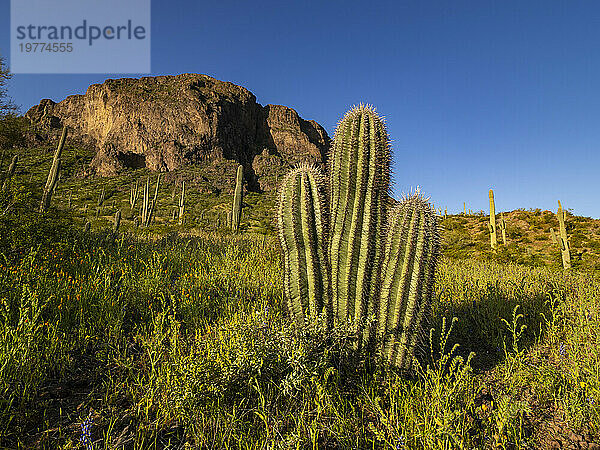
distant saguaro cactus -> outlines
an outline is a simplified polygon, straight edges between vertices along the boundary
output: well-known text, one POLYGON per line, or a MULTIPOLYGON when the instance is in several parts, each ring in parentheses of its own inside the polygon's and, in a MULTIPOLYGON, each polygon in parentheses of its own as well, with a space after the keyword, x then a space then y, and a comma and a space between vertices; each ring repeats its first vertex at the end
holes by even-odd
POLYGON ((144 194, 141 214, 142 218, 142 223, 144 227, 148 227, 151 223, 156 206, 158 197, 158 190, 159 192, 161 174, 159 173, 157 177, 155 191, 153 199, 150 198, 150 180, 148 176, 144 190, 144 194))
POLYGON ((178 224, 181 225, 183 224, 185 203, 185 181, 182 181, 182 189, 181 196, 179 200, 179 215, 178 220, 179 218, 178 224))
POLYGON ((121 210, 117 210, 117 211, 115 214, 113 226, 113 232, 114 234, 118 233, 119 228, 121 220, 121 210))
POLYGON ((503 213, 501 213, 500 228, 502 235, 503 244, 505 247, 507 243, 506 236, 506 224, 503 215, 503 213))
POLYGON ((14 155, 12 159, 11 163, 9 166, 2 185, 3 190, 7 190, 9 187, 12 178, 16 170, 17 165, 18 161, 18 155, 14 155))
POLYGON ((566 212, 562 208, 562 206, 559 199, 558 203, 558 207, 557 216, 559 224, 559 235, 557 240, 560 248, 563 266, 564 269, 571 269, 570 252, 570 248, 565 226, 566 216, 566 212))
POLYGON ((232 223, 231 227, 234 232, 238 231, 240 223, 242 206, 243 196, 243 166, 239 165, 237 169, 236 178, 236 185, 235 189, 233 202, 232 207, 232 223))
POLYGON ((406 198, 392 210, 388 220, 390 159, 389 140, 383 121, 371 107, 359 105, 348 112, 338 125, 329 159, 329 172, 327 182, 317 169, 305 164, 297 167, 286 176, 280 187, 277 218, 284 263, 284 288, 291 316, 297 327, 308 326, 317 315, 325 315, 328 325, 350 329, 356 337, 352 345, 354 350, 365 353, 372 350, 390 364, 403 369, 411 368, 415 348, 422 333, 422 326, 432 293, 436 263, 439 252, 439 237, 435 210, 417 193, 406 198))
POLYGON ((61 137, 57 148, 54 154, 52 165, 48 177, 42 196, 40 204, 40 212, 45 212, 50 208, 52 194, 54 191, 58 180, 60 169, 61 160, 60 160, 67 134, 67 129, 66 125, 63 129, 61 137))
POLYGON ((139 180, 135 180, 137 181, 131 185, 129 201, 131 209, 132 221, 135 214, 135 206, 139 197, 139 180))
POLYGON ((105 199, 105 189, 106 188, 102 187, 102 190, 99 196, 97 204, 97 207, 102 207, 105 199))
POLYGON ((492 249, 497 250, 497 233, 495 215, 495 209, 494 194, 492 188, 489 191, 489 197, 490 213, 488 226, 490 234, 490 244, 492 249))

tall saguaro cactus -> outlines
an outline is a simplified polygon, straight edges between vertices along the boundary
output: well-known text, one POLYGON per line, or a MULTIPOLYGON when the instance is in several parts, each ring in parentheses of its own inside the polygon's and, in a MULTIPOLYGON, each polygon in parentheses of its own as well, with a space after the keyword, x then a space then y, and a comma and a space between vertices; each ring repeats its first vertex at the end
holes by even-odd
POLYGON ((58 180, 60 168, 60 160, 67 134, 67 128, 66 125, 63 129, 59 143, 54 155, 52 164, 42 196, 40 207, 40 212, 45 212, 50 208, 52 194, 54 191, 58 180))
MULTIPOLYGON (((347 324, 349 320, 356 326, 362 326, 365 318, 375 316, 379 285, 374 279, 381 268, 383 248, 381 236, 387 222, 387 204, 389 196, 390 158, 389 138, 382 119, 369 107, 359 106, 350 110, 340 122, 336 130, 329 162, 329 197, 331 217, 329 250, 332 278, 332 301, 335 325, 347 324)), ((357 343, 359 348, 364 344, 363 339, 371 340, 370 330, 365 326, 365 335, 357 343)))
POLYGON ((435 269, 439 248, 436 214, 432 207, 418 194, 410 196, 393 209, 388 220, 390 151, 388 137, 383 121, 371 107, 360 105, 349 111, 339 123, 329 159, 329 178, 326 184, 317 169, 305 165, 297 168, 287 175, 280 188, 278 214, 279 235, 285 268, 284 289, 292 318, 298 327, 305 326, 315 314, 326 313, 328 326, 350 328, 356 338, 352 348, 362 352, 378 349, 376 353, 391 364, 402 369, 410 368, 432 293, 435 269), (328 195, 323 194, 328 184, 328 195))
POLYGON ((14 155, 11 162, 9 166, 3 182, 2 188, 3 190, 7 190, 9 188, 11 180, 16 170, 17 162, 18 164, 18 155, 14 155))
POLYGON ((558 203, 558 207, 557 216, 559 224, 559 235, 557 238, 558 243, 560 248, 563 266, 564 269, 571 269, 570 254, 570 248, 566 231, 565 223, 566 217, 566 212, 562 208, 562 206, 559 199, 558 203))
POLYGON ((490 233, 490 244, 492 249, 497 250, 497 233, 495 215, 495 209, 494 194, 492 188, 489 191, 489 196, 490 214, 488 226, 490 233))
POLYGON ((237 169, 236 178, 236 185, 234 193, 234 197, 232 207, 232 222, 231 227, 234 232, 238 231, 240 223, 242 206, 243 194, 243 166, 239 165, 237 169))

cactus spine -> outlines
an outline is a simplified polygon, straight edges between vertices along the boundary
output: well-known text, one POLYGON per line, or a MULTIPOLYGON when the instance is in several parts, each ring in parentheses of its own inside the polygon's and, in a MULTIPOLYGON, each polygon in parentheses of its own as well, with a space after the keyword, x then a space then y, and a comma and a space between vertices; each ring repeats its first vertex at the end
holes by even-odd
POLYGON ((4 179, 3 186, 2 185, 3 190, 8 190, 11 180, 16 170, 16 168, 18 161, 18 155, 14 155, 12 159, 11 163, 8 168, 6 175, 4 179))
POLYGON ((507 243, 506 236, 506 226, 505 221, 503 215, 503 213, 501 213, 500 228, 502 234, 502 238, 503 244, 505 247, 507 243))
POLYGON ((489 189, 489 196, 490 214, 488 226, 490 233, 490 244, 492 249, 495 250, 497 249, 497 233, 495 215, 495 209, 494 194, 492 189, 489 189))
POLYGON ((299 327, 306 323, 309 316, 325 311, 329 325, 344 327, 351 325, 356 337, 352 348, 360 351, 371 350, 379 341, 382 345, 377 353, 394 366, 409 369, 432 291, 439 244, 435 211, 419 194, 409 197, 392 210, 389 223, 387 219, 390 153, 388 136, 383 121, 371 107, 359 105, 348 112, 338 125, 329 160, 328 205, 321 197, 323 190, 320 174, 313 168, 301 165, 286 177, 280 188, 278 216, 279 235, 285 267, 284 288, 292 318, 299 327), (323 267, 330 267, 324 274, 323 267))
POLYGON ((89 221, 86 221, 85 225, 84 226, 84 233, 88 233, 90 231, 90 227, 91 225, 89 221))
POLYGON ((429 309, 433 288, 436 264, 439 253, 439 238, 435 210, 417 193, 404 200, 391 211, 385 244, 378 326, 378 333, 383 342, 382 357, 393 365, 404 370, 410 369, 414 352, 422 337, 421 324, 426 313, 429 309))
POLYGON ((243 191, 242 187, 243 179, 243 166, 239 165, 237 169, 236 178, 236 184, 232 208, 232 221, 231 225, 232 231, 237 232, 239 228, 241 216, 242 203, 243 191))
POLYGON ((183 225, 184 212, 185 203, 184 205, 185 194, 185 181, 182 181, 182 189, 181 196, 179 200, 179 225, 183 225))
POLYGON ((66 138, 67 134, 67 127, 63 127, 62 134, 57 148, 54 154, 52 165, 49 173, 40 204, 40 212, 45 212, 50 208, 52 194, 54 191, 57 183, 60 170, 60 159, 66 138))
POLYGON ((325 182, 317 169, 309 166, 303 165, 290 172, 283 182, 279 197, 278 215, 279 235, 284 257, 284 288, 290 312, 293 320, 299 328, 309 323, 307 319, 314 318, 322 312, 324 305, 328 304, 328 267, 326 255, 326 212, 325 182))
POLYGON ((560 248, 563 266, 564 269, 571 269, 570 254, 570 248, 566 231, 565 223, 566 217, 566 212, 562 208, 560 201, 558 201, 558 207, 557 216, 559 223, 559 235, 557 240, 560 248))

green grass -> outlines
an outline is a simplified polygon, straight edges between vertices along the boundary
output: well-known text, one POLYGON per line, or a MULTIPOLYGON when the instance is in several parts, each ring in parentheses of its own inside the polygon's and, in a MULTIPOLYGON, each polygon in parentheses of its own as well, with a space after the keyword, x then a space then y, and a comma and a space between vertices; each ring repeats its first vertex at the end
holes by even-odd
MULTIPOLYGON (((568 274, 531 256, 525 265, 485 256, 484 242, 474 241, 465 230, 469 221, 460 217, 446 227, 446 233, 457 232, 456 243, 464 238, 462 259, 445 256, 439 265, 432 319, 427 327, 416 373, 409 377, 353 359, 345 350, 348 337, 343 330, 299 337, 293 333, 283 302, 281 264, 275 237, 254 232, 252 221, 269 220, 270 203, 256 194, 247 196, 246 232, 236 236, 221 228, 191 220, 181 227, 161 218, 147 229, 133 227, 126 205, 130 181, 147 175, 143 170, 108 179, 65 177, 48 214, 41 216, 36 211, 43 174, 32 170, 47 171, 51 152, 37 158, 33 152, 25 155, 11 191, 0 198, 4 205, 14 194, 19 202, 0 218, 0 448, 81 448, 81 422, 90 417, 94 448, 335 448, 547 448, 553 438, 567 442, 571 433, 585 435, 588 441, 600 442, 600 281, 596 272, 580 267, 568 274), (123 204, 123 229, 114 241, 109 234, 111 209, 96 219, 94 213, 82 214, 83 202, 94 204, 103 185, 109 203, 123 204), (68 209, 66 191, 77 192, 77 199, 68 209), (92 233, 83 233, 83 220, 92 220, 92 233)), ((230 195, 190 190, 190 204, 204 210, 230 204, 230 195)), ((161 210, 171 201, 169 180, 165 180, 161 210)), ((188 177, 205 169, 196 168, 169 175, 188 177)), ((512 243, 515 254, 525 248, 519 243, 512 243)))

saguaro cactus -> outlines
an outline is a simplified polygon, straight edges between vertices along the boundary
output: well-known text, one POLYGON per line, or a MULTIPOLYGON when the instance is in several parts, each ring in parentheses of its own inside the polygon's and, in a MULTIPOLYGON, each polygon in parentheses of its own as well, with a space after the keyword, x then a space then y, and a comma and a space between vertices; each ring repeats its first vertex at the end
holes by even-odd
POLYGON ((15 173, 18 160, 18 155, 14 155, 12 159, 11 163, 9 166, 3 182, 3 187, 2 185, 3 190, 7 190, 9 187, 12 177, 15 173))
POLYGON ((495 215, 495 207, 493 190, 491 188, 489 191, 489 196, 490 214, 488 226, 490 233, 490 244, 492 249, 497 250, 497 233, 495 215))
POLYGON ((436 214, 424 198, 417 192, 403 201, 391 211, 384 251, 384 263, 381 275, 382 277, 378 325, 378 332, 383 341, 382 356, 388 361, 400 369, 410 369, 415 348, 422 337, 422 321, 429 308, 433 290, 436 263, 439 253, 439 239, 436 214))
POLYGON ((236 185, 235 189, 233 202, 232 207, 232 223, 231 227, 233 231, 237 232, 239 228, 240 223, 242 206, 243 194, 242 183, 243 185, 243 166, 239 165, 237 169, 236 178, 236 185))
POLYGON ((132 220, 135 214, 134 209, 135 211, 135 206, 139 197, 139 180, 135 180, 137 181, 131 185, 130 194, 129 203, 130 201, 132 220))
POLYGON ((106 188, 102 187, 102 190, 99 196, 97 204, 97 207, 101 208, 103 205, 105 198, 105 189, 106 188))
POLYGON ((389 196, 390 157, 389 139, 383 122, 373 109, 361 105, 348 112, 337 127, 329 162, 329 194, 331 225, 331 237, 329 244, 334 320, 337 325, 346 324, 350 320, 355 327, 364 327, 365 333, 357 342, 358 349, 372 339, 371 330, 362 323, 369 317, 375 316, 379 285, 375 278, 381 268, 383 249, 381 235, 387 223, 387 203, 389 196))
POLYGON ((505 247, 507 243, 506 236, 506 224, 503 215, 503 213, 501 213, 500 228, 502 234, 502 238, 503 244, 505 247))
POLYGON ((566 231, 565 223, 566 217, 566 212, 562 208, 562 206, 559 199, 558 203, 558 207, 557 216, 559 224, 559 235, 557 240, 560 248, 563 266, 564 269, 571 269, 570 254, 570 248, 566 231))
POLYGON ((291 315, 298 327, 311 317, 325 311, 330 325, 346 328, 350 326, 356 337, 352 347, 358 351, 373 350, 376 343, 381 345, 377 353, 393 365, 404 369, 409 368, 431 294, 439 244, 436 213, 418 193, 403 200, 387 221, 390 157, 389 140, 382 120, 371 107, 361 105, 348 112, 338 125, 329 159, 328 204, 323 198, 324 183, 317 169, 305 166, 298 167, 286 177, 280 188, 278 216, 279 233, 285 267, 284 287, 291 315), (330 267, 325 274, 323 267, 330 267))
POLYGON ((119 228, 121 220, 121 210, 117 210, 114 217, 113 232, 114 234, 118 233, 119 228))
POLYGON ((178 220, 179 218, 178 224, 181 225, 183 224, 184 212, 185 205, 184 201, 185 197, 185 181, 182 181, 182 189, 181 196, 179 200, 179 215, 178 220))
POLYGON ((152 200, 150 197, 150 180, 148 176, 144 190, 144 194, 141 214, 142 218, 142 223, 144 227, 148 227, 150 225, 156 207, 158 196, 158 190, 159 192, 161 174, 158 174, 155 190, 154 197, 152 200))
POLYGON ((325 182, 317 169, 303 164, 288 174, 282 184, 279 196, 278 219, 280 241, 283 249, 284 261, 284 287, 290 313, 297 326, 301 327, 307 324, 307 319, 313 319, 322 312, 323 308, 328 302, 328 282, 329 272, 326 254, 326 209, 325 182))
POLYGON ((40 204, 40 212, 44 212, 47 211, 51 203, 51 198, 57 183, 60 169, 60 159, 67 135, 67 127, 64 127, 62 133, 58 146, 54 154, 52 165, 48 177, 47 182, 45 186, 40 204))

